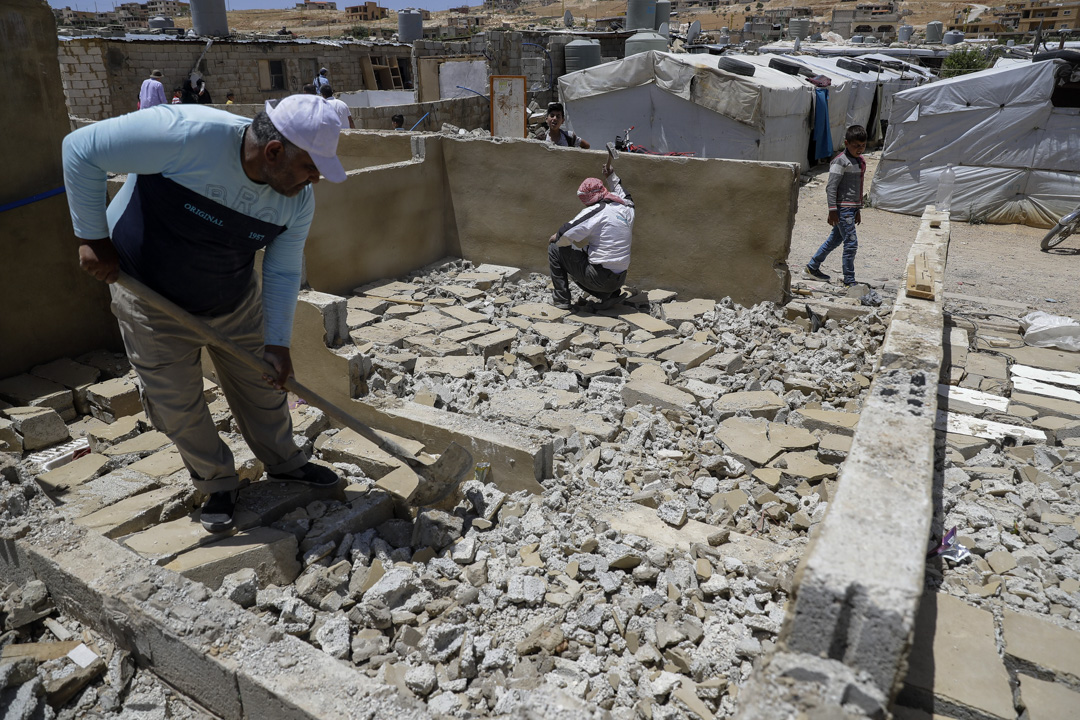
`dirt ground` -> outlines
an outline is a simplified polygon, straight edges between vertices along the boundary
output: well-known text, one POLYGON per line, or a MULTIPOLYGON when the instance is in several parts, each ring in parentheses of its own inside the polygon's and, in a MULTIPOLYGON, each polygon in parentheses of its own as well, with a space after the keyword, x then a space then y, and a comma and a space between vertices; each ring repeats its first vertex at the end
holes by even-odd
MULTIPOLYGON (((1067 240, 1049 253, 1040 252, 1039 243, 1048 230, 1018 225, 973 225, 955 220, 951 227, 951 239, 945 277, 946 292, 976 298, 972 303, 1014 317, 1026 314, 1017 304, 1055 314, 1080 317, 1080 295, 1077 279, 1080 268, 1080 238, 1067 240), (986 297, 1000 302, 995 306, 978 299, 986 297)), ((908 252, 917 234, 920 218, 865 208, 858 228, 859 248, 855 262, 856 278, 892 295, 903 284, 908 252)), ((793 285, 806 278, 803 267, 829 233, 825 195, 828 166, 821 166, 811 173, 812 179, 801 188, 789 259, 793 285)), ((841 279, 841 248, 836 248, 822 267, 838 283, 841 279)), ((867 193, 879 158, 879 152, 867 153, 867 193)))

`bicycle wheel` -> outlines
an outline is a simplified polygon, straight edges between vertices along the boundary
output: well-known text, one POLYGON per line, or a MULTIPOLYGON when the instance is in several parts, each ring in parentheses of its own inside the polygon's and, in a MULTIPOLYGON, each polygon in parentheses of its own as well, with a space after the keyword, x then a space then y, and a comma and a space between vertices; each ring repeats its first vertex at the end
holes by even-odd
POLYGON ((1058 245, 1070 236, 1076 230, 1077 220, 1072 222, 1064 224, 1060 222, 1053 227, 1042 240, 1040 246, 1041 250, 1045 252, 1058 245))

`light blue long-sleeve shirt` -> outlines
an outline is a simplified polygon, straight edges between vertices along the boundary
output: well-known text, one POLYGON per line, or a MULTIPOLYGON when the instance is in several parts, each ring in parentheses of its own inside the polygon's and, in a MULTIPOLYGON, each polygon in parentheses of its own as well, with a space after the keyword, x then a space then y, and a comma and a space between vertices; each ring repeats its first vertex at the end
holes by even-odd
POLYGON ((240 213, 287 228, 266 247, 262 269, 265 344, 289 346, 302 265, 303 249, 314 212, 314 189, 308 185, 296 197, 287 197, 247 177, 241 162, 243 133, 252 120, 227 112, 191 104, 187 105, 163 105, 89 125, 68 135, 62 143, 65 181, 75 235, 82 239, 107 238, 128 205, 138 174, 159 174, 195 192, 240 213), (106 210, 106 172, 130 174, 125 184, 106 210))
POLYGON ((140 109, 147 109, 167 102, 162 83, 152 78, 149 78, 143 81, 140 90, 140 109))

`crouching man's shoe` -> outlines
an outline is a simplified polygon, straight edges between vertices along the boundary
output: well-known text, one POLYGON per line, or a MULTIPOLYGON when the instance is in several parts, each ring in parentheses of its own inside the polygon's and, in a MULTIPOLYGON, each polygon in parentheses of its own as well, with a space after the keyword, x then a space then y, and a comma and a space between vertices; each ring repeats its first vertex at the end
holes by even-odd
POLYGON ((324 466, 309 461, 299 468, 285 473, 268 473, 268 478, 274 481, 297 482, 319 487, 333 487, 340 482, 339 476, 332 470, 324 466))
POLYGON ((205 530, 212 533, 218 533, 230 530, 234 523, 234 513, 239 490, 213 492, 204 504, 201 511, 200 520, 205 530))

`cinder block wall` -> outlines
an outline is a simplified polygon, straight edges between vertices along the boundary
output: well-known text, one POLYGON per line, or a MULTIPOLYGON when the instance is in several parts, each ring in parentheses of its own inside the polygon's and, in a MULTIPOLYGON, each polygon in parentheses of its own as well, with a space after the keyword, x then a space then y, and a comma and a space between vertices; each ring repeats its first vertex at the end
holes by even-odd
MULTIPOLYGON (((119 348, 119 337, 108 309, 108 289, 78 268, 76 245, 64 194, 60 194, 0 213, 0 238, 3 248, 0 279, 0 377, 6 377, 43 362, 104 347, 119 348)), ((70 128, 61 85, 55 23, 48 6, 38 0, 0 0, 0 40, 7 84, 6 100, 0 107, 0 125, 5 129, 4 148, 8 171, 0 177, 0 206, 62 187, 61 143, 70 128)))
MULTIPOLYGON (((369 280, 401 274, 448 255, 547 273, 547 238, 582 208, 575 191, 584 178, 597 175, 607 155, 602 151, 565 150, 530 140, 455 139, 442 136, 415 136, 416 161, 398 166, 370 168, 353 173, 340 186, 322 182, 317 190, 318 209, 307 246, 307 277, 314 289, 340 295, 369 280)), ((616 167, 637 204, 633 257, 627 283, 645 288, 668 288, 691 297, 731 298, 746 306, 764 300, 783 301, 790 291, 790 277, 786 264, 797 201, 797 165, 786 163, 761 163, 717 159, 669 158, 623 154, 616 167)))

